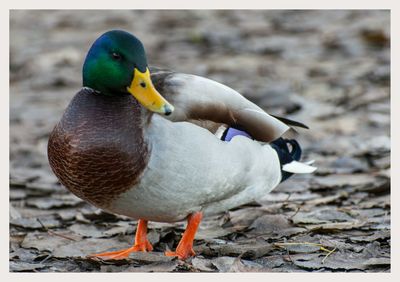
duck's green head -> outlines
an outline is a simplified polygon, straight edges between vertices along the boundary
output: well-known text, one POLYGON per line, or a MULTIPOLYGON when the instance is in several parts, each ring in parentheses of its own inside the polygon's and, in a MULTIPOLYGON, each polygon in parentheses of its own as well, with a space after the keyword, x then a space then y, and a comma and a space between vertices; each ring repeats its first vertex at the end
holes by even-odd
POLYGON ((86 57, 83 67, 83 86, 91 88, 105 95, 117 95, 132 94, 143 106, 152 111, 168 115, 174 110, 173 106, 166 101, 158 92, 153 85, 151 80, 144 48, 142 42, 130 33, 120 30, 113 30, 105 33, 96 40, 91 47, 86 57))

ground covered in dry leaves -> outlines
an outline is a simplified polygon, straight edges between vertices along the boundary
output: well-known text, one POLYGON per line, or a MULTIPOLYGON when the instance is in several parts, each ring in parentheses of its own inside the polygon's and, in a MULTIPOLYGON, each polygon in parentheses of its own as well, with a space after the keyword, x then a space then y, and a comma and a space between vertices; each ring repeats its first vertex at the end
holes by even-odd
POLYGON ((312 272, 390 272, 390 53, 389 12, 381 11, 94 11, 12 11, 10 22, 10 255, 10 272, 150 272, 312 272), (307 123, 311 129, 299 131, 298 139, 305 149, 305 159, 315 159, 319 169, 314 175, 296 176, 278 186, 272 193, 253 203, 204 220, 195 242, 196 257, 185 262, 163 256, 163 251, 175 248, 185 226, 184 222, 174 224, 150 223, 149 239, 155 248, 153 252, 133 254, 127 261, 97 262, 85 258, 86 254, 127 247, 133 242, 136 223, 128 218, 105 213, 76 198, 58 183, 47 162, 46 149, 49 134, 70 100, 81 85, 81 65, 91 42, 103 32, 113 28, 122 28, 134 33, 145 43, 150 64, 210 77, 237 90, 272 114, 284 115, 307 123))

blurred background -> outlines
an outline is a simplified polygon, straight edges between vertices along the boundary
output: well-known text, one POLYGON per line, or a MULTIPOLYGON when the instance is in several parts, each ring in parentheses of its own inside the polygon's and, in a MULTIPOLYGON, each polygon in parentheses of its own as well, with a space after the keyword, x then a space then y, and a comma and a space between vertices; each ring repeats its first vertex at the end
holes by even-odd
MULTIPOLYGON (((71 99, 81 86, 81 70, 84 58, 93 41, 104 32, 111 29, 125 29, 140 38, 146 48, 149 64, 174 70, 208 77, 231 87, 272 114, 281 115, 303 122, 309 126, 311 130, 299 130, 298 139, 305 149, 305 158, 316 160, 317 174, 309 176, 297 176, 282 184, 272 193, 246 209, 254 216, 254 208, 268 213, 267 222, 283 223, 271 215, 279 213, 286 225, 276 228, 303 228, 303 232, 280 235, 275 240, 311 241, 338 248, 336 264, 321 266, 317 263, 323 255, 295 258, 288 264, 284 261, 273 266, 257 262, 264 271, 335 271, 390 271, 390 12, 373 10, 322 11, 202 10, 182 10, 44 11, 10 11, 10 271, 106 271, 100 266, 86 265, 82 266, 73 261, 63 261, 63 268, 51 259, 74 257, 80 254, 53 253, 57 247, 49 247, 49 230, 71 233, 73 238, 98 240, 113 237, 128 243, 132 239, 121 239, 118 234, 133 235, 133 223, 125 218, 105 214, 82 202, 59 185, 48 164, 46 152, 48 136, 71 99), (368 263, 349 266, 348 262, 339 260, 350 253, 364 261, 373 260, 368 263), (330 224, 332 233, 318 232, 318 224, 330 224), (119 229, 117 233, 95 233, 106 226, 119 229), (84 233, 96 219, 100 221, 93 233, 84 233), (39 234, 44 241, 39 244, 39 234)), ((155 244, 160 248, 177 243, 164 225, 154 224, 155 244)), ((211 238, 216 236, 235 244, 237 237, 231 238, 219 226, 213 234, 200 233, 200 248, 215 243, 211 238)), ((214 262, 212 271, 233 271, 220 265, 228 265, 235 256, 242 254, 240 247, 238 253, 208 253, 210 261, 219 257, 229 257, 222 263, 214 262)), ((255 225, 254 221, 236 223, 269 238, 272 232, 255 225)), ((250 258, 252 262, 280 252, 275 250, 250 258)), ((159 271, 177 271, 176 265, 159 271)), ((193 269, 202 270, 197 259, 197 266, 192 263, 193 269)), ((229 220, 235 225, 234 212, 229 220)), ((168 228, 181 228, 179 224, 168 228)), ((245 238, 255 239, 246 233, 245 238)), ((111 271, 126 271, 122 268, 111 271)), ((242 267, 248 267, 242 260, 242 267)))

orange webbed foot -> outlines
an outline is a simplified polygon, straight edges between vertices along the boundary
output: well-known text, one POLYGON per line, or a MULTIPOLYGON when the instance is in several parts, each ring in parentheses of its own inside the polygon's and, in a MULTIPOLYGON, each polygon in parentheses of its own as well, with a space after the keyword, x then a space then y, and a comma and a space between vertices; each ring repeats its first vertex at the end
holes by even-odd
POLYGON ((145 252, 154 250, 151 244, 147 238, 147 220, 139 220, 135 238, 135 243, 132 247, 125 249, 117 251, 108 252, 96 254, 89 255, 88 257, 93 258, 99 258, 105 260, 109 260, 113 259, 116 260, 128 258, 131 253, 140 251, 145 252))
POLYGON ((145 252, 154 250, 152 246, 148 240, 146 240, 146 242, 140 244, 136 244, 133 246, 129 248, 117 251, 108 252, 96 254, 89 255, 89 257, 94 258, 99 258, 105 260, 109 260, 113 259, 115 260, 124 259, 128 258, 131 253, 134 252, 140 252, 138 251, 145 252))
POLYGON ((177 256, 179 259, 184 260, 195 255, 195 253, 193 250, 193 241, 199 225, 202 218, 202 213, 200 212, 196 212, 188 216, 188 222, 187 227, 177 247, 175 252, 171 251, 166 251, 165 254, 167 256, 177 256))
POLYGON ((181 260, 185 260, 195 255, 195 253, 191 246, 183 250, 170 251, 166 251, 165 254, 166 256, 173 257, 177 257, 181 260))

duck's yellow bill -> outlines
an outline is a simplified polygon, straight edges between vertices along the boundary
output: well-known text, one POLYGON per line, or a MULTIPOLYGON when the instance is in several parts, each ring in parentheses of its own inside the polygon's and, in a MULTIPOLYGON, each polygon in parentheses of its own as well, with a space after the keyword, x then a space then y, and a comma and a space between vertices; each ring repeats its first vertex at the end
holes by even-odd
POLYGON ((151 111, 167 115, 171 114, 173 112, 174 108, 169 102, 165 100, 155 88, 151 81, 149 69, 147 67, 144 73, 135 68, 134 71, 134 77, 129 87, 127 87, 128 92, 132 94, 144 107, 151 111))

